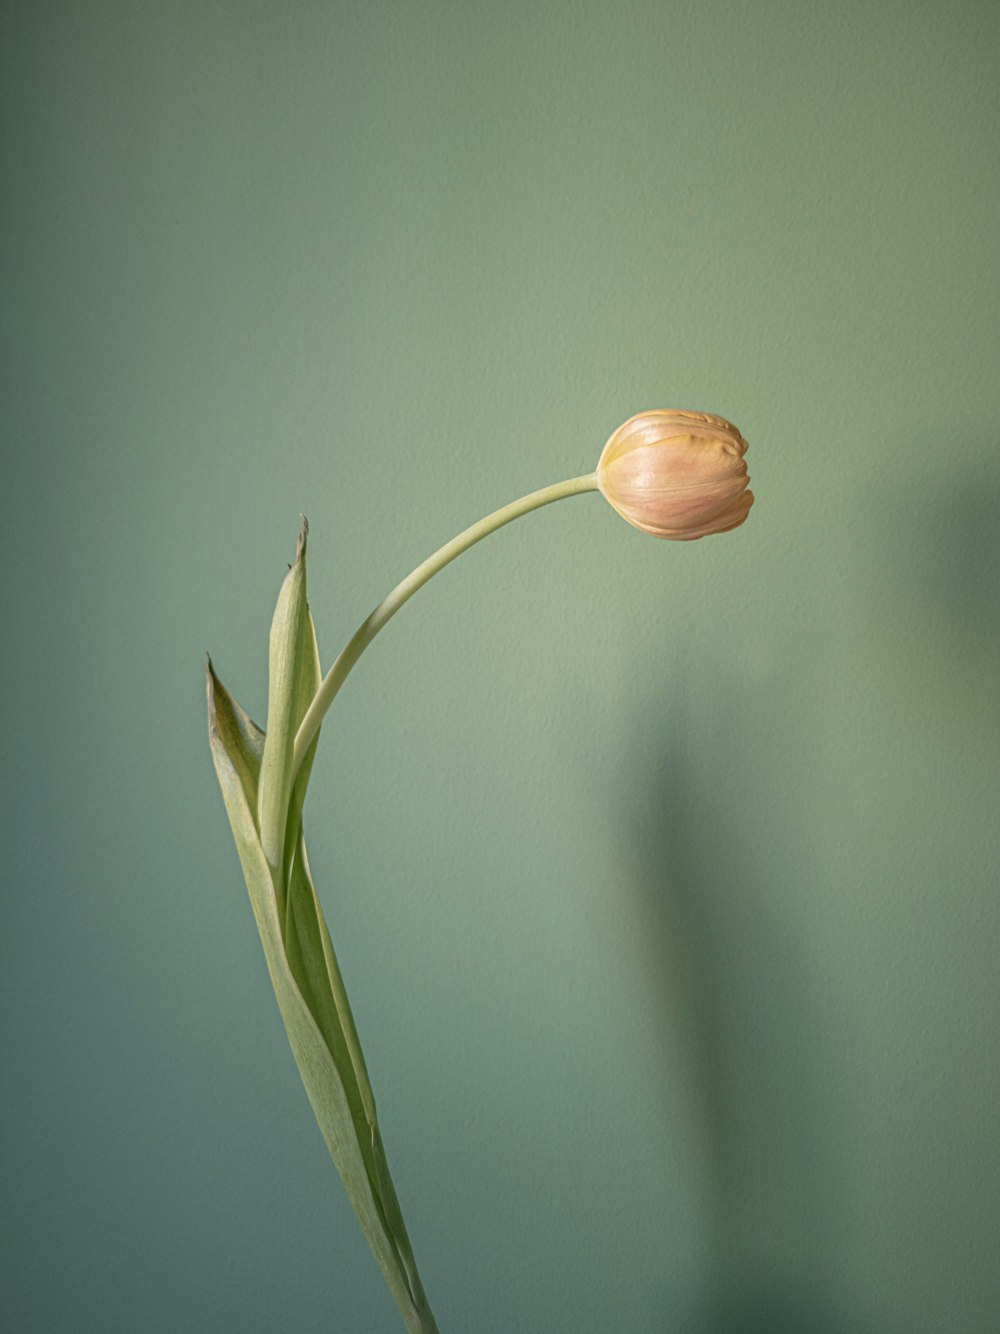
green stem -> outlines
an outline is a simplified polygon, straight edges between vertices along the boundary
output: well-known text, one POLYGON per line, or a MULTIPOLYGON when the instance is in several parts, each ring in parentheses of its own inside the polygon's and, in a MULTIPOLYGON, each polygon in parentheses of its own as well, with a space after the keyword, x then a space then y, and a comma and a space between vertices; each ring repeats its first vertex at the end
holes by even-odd
POLYGON ((330 706, 350 672, 364 651, 393 615, 432 577, 470 547, 506 524, 536 509, 566 497, 597 489, 596 474, 587 474, 538 490, 492 513, 451 540, 412 571, 368 616, 342 651, 321 683, 299 727, 294 743, 291 771, 292 782, 330 706))

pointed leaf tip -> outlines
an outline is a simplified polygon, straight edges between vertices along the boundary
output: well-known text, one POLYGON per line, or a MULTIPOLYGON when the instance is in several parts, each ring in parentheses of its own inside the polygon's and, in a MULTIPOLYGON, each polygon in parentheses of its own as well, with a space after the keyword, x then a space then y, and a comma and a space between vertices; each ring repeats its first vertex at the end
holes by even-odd
POLYGON ((300 559, 305 555, 309 530, 309 525, 308 520, 304 514, 300 515, 301 521, 301 525, 296 547, 296 560, 300 559))
POLYGON ((205 663, 205 674, 208 711, 208 722, 210 739, 217 733, 218 727, 217 702, 216 697, 218 690, 224 690, 214 669, 214 665, 209 654, 206 652, 205 663))

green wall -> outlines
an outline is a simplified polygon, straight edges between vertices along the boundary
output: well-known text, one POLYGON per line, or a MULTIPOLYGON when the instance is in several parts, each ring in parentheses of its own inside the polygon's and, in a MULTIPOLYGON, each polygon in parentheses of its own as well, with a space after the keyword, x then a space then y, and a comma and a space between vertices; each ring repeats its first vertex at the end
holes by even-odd
POLYGON ((418 596, 357 670, 326 727, 306 813, 314 869, 358 1017, 397 1183, 441 1334, 993 1334, 1000 1305, 998 659, 1000 596, 1000 9, 990 1, 567 3, 36 3, 2 7, 4 835, 2 1306, 16 1334, 326 1331, 385 1334, 401 1327, 318 1135, 280 1026, 207 750, 202 655, 263 723, 268 620, 303 510, 312 522, 310 589, 325 664, 391 583, 456 530, 525 491, 591 468, 610 430, 642 407, 697 407, 730 416, 746 434, 757 506, 740 531, 695 544, 658 543, 629 529, 594 495, 540 512, 479 547, 418 596))

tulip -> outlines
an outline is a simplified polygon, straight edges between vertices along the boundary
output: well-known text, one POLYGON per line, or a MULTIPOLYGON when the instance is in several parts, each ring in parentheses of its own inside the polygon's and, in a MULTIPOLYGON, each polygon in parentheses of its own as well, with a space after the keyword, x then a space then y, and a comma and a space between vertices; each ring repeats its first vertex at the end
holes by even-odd
POLYGON ((709 414, 675 410, 642 412, 628 420, 611 435, 601 454, 596 473, 598 488, 615 510, 633 526, 654 536, 677 540, 691 540, 732 529, 743 523, 753 502, 744 455, 747 445, 736 427, 723 418, 709 414))
POLYGON ((323 677, 306 592, 306 534, 304 521, 293 565, 281 588, 270 634, 267 733, 255 725, 207 667, 210 744, 276 998, 308 1097, 363 1231, 394 1296, 409 1334, 437 1334, 389 1171, 360 1041, 308 862, 302 826, 302 811, 322 721, 361 655, 390 620, 425 583, 471 547, 514 520, 558 500, 599 490, 629 523, 656 536, 687 540, 736 527, 745 519, 753 500, 743 456, 747 445, 736 428, 718 416, 677 411, 654 411, 633 416, 610 437, 594 471, 539 489, 491 513, 442 546, 407 575, 362 622, 323 677))

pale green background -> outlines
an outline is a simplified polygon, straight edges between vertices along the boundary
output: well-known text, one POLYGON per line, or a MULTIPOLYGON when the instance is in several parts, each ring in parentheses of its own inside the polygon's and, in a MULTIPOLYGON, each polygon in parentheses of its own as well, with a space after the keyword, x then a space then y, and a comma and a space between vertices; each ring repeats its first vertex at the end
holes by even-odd
POLYGON ((4 384, 3 1326, 16 1334, 305 1331, 377 1334, 402 1329, 315 1128, 278 1019, 208 754, 202 654, 263 723, 266 627, 302 511, 312 520, 311 590, 325 663, 393 581, 461 527, 525 491, 591 468, 609 431, 642 407, 691 406, 732 416, 748 438, 757 508, 739 532, 687 546, 640 537, 592 495, 530 517, 465 557, 403 612, 350 682, 325 732, 306 813, 312 860, 362 1030, 394 1171, 441 1334, 992 1334, 1000 1321, 998 654, 1000 599, 1000 9, 991 0, 894 3, 173 3, 7 3, 3 18, 4 384))

